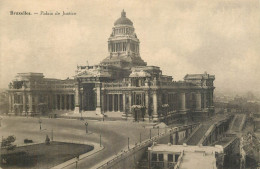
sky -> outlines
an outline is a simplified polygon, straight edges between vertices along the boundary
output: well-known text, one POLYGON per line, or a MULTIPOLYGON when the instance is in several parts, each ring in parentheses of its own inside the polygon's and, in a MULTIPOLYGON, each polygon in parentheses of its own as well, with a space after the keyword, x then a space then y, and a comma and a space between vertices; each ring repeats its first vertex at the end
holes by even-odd
POLYGON ((9 82, 20 72, 39 72, 44 73, 45 77, 63 79, 74 76, 77 65, 97 64, 108 55, 107 46, 107 40, 112 31, 113 23, 120 17, 122 9, 126 10, 126 15, 134 24, 135 30, 140 42, 140 55, 149 65, 160 66, 164 74, 173 76, 175 81, 183 80, 185 74, 202 73, 206 72, 215 75, 215 86, 217 91, 240 92, 252 91, 260 93, 260 16, 260 0, 203 0, 199 1, 189 0, 164 0, 160 1, 154 0, 82 0, 75 1, 69 0, 42 0, 38 1, 30 0, 17 1, 13 0, 1 0, 0 5, 0 84, 0 88, 7 88, 9 82), (33 13, 43 11, 54 12, 75 12, 77 15, 63 16, 50 16, 44 15, 18 16, 10 15, 10 11, 27 11, 33 13))

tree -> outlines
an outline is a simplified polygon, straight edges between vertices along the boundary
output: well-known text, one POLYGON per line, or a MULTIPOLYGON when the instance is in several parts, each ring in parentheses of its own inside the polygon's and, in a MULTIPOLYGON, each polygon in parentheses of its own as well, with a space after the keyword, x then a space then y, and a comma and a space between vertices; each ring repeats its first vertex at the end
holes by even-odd
POLYGON ((2 139, 1 148, 7 148, 7 150, 11 150, 15 148, 16 146, 17 145, 13 145, 13 141, 14 143, 16 139, 15 136, 9 136, 6 138, 2 139))

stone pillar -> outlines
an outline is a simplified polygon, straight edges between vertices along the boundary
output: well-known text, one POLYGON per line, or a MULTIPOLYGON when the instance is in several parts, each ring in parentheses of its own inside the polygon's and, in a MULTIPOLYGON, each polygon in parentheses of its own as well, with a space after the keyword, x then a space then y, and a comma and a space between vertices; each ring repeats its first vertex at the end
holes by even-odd
POLYGON ((128 117, 132 117, 132 93, 130 91, 129 96, 129 110, 128 117))
POLYGON ((123 111, 125 114, 126 110, 126 102, 125 104, 126 100, 126 94, 124 92, 123 97, 123 102, 122 100, 123 104, 123 111))
POLYGON ((120 94, 118 94, 118 112, 120 112, 120 94))
POLYGON ((12 114, 12 97, 11 93, 8 94, 9 100, 9 114, 12 114))
POLYGON ((107 107, 106 111, 109 112, 109 106, 110 108, 109 104, 110 106, 109 94, 106 94, 106 99, 107 97, 106 101, 107 107))
POLYGON ((207 108, 207 93, 206 92, 202 93, 204 94, 204 108, 207 108))
POLYGON ((113 93, 112 95, 112 110, 114 113, 115 109, 115 97, 113 93))
POLYGON ((84 95, 85 93, 84 94, 84 90, 82 87, 80 90, 80 95, 79 93, 80 97, 80 105, 81 111, 84 111, 86 102, 87 97, 86 99, 86 95, 84 95))
POLYGON ((183 92, 179 94, 179 100, 181 104, 180 105, 180 110, 186 110, 186 104, 185 93, 183 92))
POLYGON ((36 94, 34 95, 35 99, 35 104, 34 102, 35 108, 35 114, 38 114, 39 112, 38 106, 39 100, 38 94, 36 94))
POLYGON ((122 100, 123 106, 123 113, 122 118, 125 119, 126 119, 126 115, 127 117, 126 112, 126 95, 124 92, 123 95, 122 99, 124 100, 122 100))
POLYGON ((80 113, 80 100, 79 96, 80 98, 79 91, 79 83, 77 82, 75 86, 75 96, 74 101, 75 103, 74 106, 75 104, 74 113, 80 113))
POLYGON ((197 93, 196 94, 196 110, 201 110, 201 93, 199 92, 197 93))
POLYGON ((12 102, 12 114, 16 113, 15 112, 14 107, 15 102, 14 93, 12 93, 11 97, 12 95, 12 100, 11 98, 12 102))
POLYGON ((72 103, 71 99, 72 101, 71 97, 72 97, 69 93, 68 97, 69 95, 68 100, 68 106, 69 110, 71 110, 72 104, 72 103))
POLYGON ((106 96, 105 98, 106 95, 103 93, 105 92, 101 93, 101 102, 102 106, 101 107, 102 114, 106 113, 105 112, 106 103, 105 105, 106 100, 106 96))
POLYGON ((64 109, 63 108, 62 106, 63 104, 62 94, 60 94, 60 110, 64 109))
POLYGON ((67 110, 67 94, 65 94, 64 97, 64 110, 67 110))
POLYGON ((28 98, 29 104, 29 108, 28 115, 31 115, 33 111, 33 106, 32 99, 33 101, 32 94, 30 93, 28 98))
POLYGON ((97 114, 101 114, 101 84, 99 83, 94 84, 96 85, 96 100, 97 98, 96 103, 96 112, 97 114))
POLYGON ((23 92, 23 115, 26 115, 26 94, 27 93, 23 92))
POLYGON ((153 121, 156 122, 158 121, 158 111, 157 113, 158 107, 157 93, 155 90, 153 93, 153 121))
POLYGON ((149 92, 147 92, 149 91, 145 92, 145 102, 146 112, 145 116, 148 117, 149 117, 149 92))
POLYGON ((58 110, 58 95, 56 94, 54 95, 55 99, 55 109, 58 110))

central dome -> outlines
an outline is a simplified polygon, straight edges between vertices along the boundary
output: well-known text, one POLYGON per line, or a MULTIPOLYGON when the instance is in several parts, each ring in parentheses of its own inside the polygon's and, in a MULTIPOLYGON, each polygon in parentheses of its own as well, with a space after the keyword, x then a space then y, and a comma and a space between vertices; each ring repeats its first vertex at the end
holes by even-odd
POLYGON ((121 12, 121 17, 115 21, 114 25, 116 26, 117 25, 128 25, 133 26, 133 22, 129 19, 126 17, 126 14, 124 10, 121 12))

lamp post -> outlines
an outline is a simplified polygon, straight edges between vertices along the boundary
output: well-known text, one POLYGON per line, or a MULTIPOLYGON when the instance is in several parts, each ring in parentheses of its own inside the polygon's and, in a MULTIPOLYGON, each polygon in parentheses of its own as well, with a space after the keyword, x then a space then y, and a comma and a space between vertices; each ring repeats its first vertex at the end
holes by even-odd
POLYGON ((40 129, 41 131, 41 127, 42 121, 39 117, 39 122, 38 120, 40 127, 40 129))
POLYGON ((86 121, 85 125, 86 129, 86 133, 88 133, 88 123, 86 121))
POLYGON ((129 136, 128 139, 128 149, 130 149, 129 146, 129 136))
POLYGON ((100 148, 102 146, 101 143, 101 133, 100 136, 100 148))

